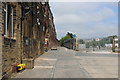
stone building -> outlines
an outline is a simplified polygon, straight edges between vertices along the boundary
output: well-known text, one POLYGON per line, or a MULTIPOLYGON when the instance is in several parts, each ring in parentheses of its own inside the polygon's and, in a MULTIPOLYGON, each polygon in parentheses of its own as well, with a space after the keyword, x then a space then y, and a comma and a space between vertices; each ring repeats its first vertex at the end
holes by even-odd
POLYGON ((2 17, 3 16, 2 12, 2 8, 3 6, 1 2, 0 3, 0 80, 2 77, 2 30, 3 26, 2 17))
POLYGON ((2 31, 3 31, 2 34, 2 76, 9 76, 10 73, 11 75, 12 71, 12 65, 15 64, 20 64, 21 62, 21 15, 22 17, 21 12, 21 5, 18 3, 2 3, 3 7, 2 11, 3 17, 2 16, 3 20, 2 24, 3 22, 2 31))
MULTIPOLYGON (((50 13, 49 14, 50 9, 49 4, 48 2, 26 2, 1 2, 0 5, 0 43, 0 51, 1 49, 0 55, 0 59, 2 59, 0 63, 0 69, 3 71, 0 71, 3 78, 4 76, 9 78, 14 71, 14 65, 22 63, 24 59, 34 59, 38 57, 40 55, 44 53, 45 39, 48 37, 48 38, 51 42, 55 42, 51 40, 57 40, 56 37, 55 27, 53 21, 53 17, 50 11, 50 13), (46 37, 46 35, 50 35, 49 36, 46 37)), ((47 46, 47 47, 51 46, 51 43, 47 46)))
POLYGON ((49 49, 53 46, 57 46, 58 44, 58 40, 55 38, 57 37, 54 23, 54 18, 49 5, 47 2, 45 5, 45 14, 44 15, 45 19, 44 17, 45 23, 45 29, 46 27, 45 32, 45 48, 47 45, 48 50, 49 49))
POLYGON ((43 27, 44 27, 43 24, 44 14, 43 9, 45 8, 43 8, 41 3, 22 3, 23 12, 22 17, 23 15, 22 22, 22 32, 23 30, 22 34, 22 38, 23 42, 22 40, 23 53, 23 57, 26 58, 36 58, 37 56, 38 55, 43 54, 44 50, 43 45, 44 47, 44 37, 43 32, 44 34, 43 27))

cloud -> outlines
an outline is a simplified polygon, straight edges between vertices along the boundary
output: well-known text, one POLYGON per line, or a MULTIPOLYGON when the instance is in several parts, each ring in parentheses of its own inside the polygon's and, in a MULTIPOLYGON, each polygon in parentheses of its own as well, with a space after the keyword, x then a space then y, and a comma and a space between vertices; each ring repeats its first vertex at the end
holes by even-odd
POLYGON ((77 2, 79 3, 75 2, 71 2, 73 3, 69 2, 68 3, 60 2, 56 3, 58 2, 53 2, 50 4, 55 6, 51 6, 52 8, 51 9, 53 10, 55 14, 53 15, 62 15, 72 13, 76 13, 80 12, 81 14, 81 11, 85 10, 89 11, 90 10, 94 10, 98 8, 99 7, 99 3, 91 3, 87 2, 85 3, 81 3, 77 2), (88 6, 89 6, 89 7, 88 8, 88 6))
POLYGON ((119 2, 119 0, 49 0, 52 2, 119 2))
POLYGON ((62 28, 58 30, 61 30, 60 34, 64 33, 65 36, 66 31, 69 31, 74 33, 78 35, 79 38, 88 38, 99 37, 103 37, 113 35, 117 35, 118 34, 118 30, 117 23, 113 23, 109 24, 105 23, 101 23, 97 24, 91 27, 90 25, 89 27, 86 25, 79 26, 79 25, 75 27, 71 26, 67 27, 62 29, 62 28), (109 29, 108 27, 109 25, 109 29))
POLYGON ((70 31, 74 33, 79 34, 77 35, 81 38, 99 37, 100 37, 108 35, 117 34, 117 23, 118 25, 117 20, 117 8, 116 3, 96 3, 92 2, 94 3, 56 3, 52 4, 52 10, 55 18, 54 19, 57 31, 58 37, 59 39, 65 35, 67 31, 70 31))
POLYGON ((102 21, 109 18, 110 17, 114 17, 115 15, 114 11, 112 11, 112 9, 105 7, 104 7, 99 10, 95 12, 89 12, 91 13, 85 12, 81 14, 77 13, 71 14, 70 13, 68 14, 56 16, 55 19, 56 24, 66 24, 64 25, 68 24, 66 25, 71 24, 77 24, 91 22, 95 22, 102 21))

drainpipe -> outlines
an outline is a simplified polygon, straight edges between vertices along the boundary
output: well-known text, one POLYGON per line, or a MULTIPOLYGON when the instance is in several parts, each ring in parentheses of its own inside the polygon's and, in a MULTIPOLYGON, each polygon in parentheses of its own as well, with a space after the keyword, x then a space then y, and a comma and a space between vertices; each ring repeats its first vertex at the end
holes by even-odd
POLYGON ((20 54, 21 59, 21 63, 22 63, 22 59, 23 47, 22 49, 23 45, 22 47, 23 42, 23 38, 22 27, 23 15, 23 6, 21 2, 21 30, 20 34, 21 32, 20 36, 21 34, 20 40, 21 38, 21 56, 20 54))

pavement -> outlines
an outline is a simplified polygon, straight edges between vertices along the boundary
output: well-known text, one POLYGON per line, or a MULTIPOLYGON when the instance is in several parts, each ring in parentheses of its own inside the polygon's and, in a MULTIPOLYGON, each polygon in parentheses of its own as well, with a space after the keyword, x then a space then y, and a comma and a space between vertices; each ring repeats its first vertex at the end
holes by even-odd
POLYGON ((79 61, 80 63, 83 67, 92 77, 93 78, 118 78, 118 54, 106 54, 100 53, 102 54, 92 53, 78 53, 77 55, 76 53, 76 58, 77 56, 80 60, 79 61))
POLYGON ((91 53, 104 54, 118 54, 120 53, 109 51, 93 51, 89 52, 85 52, 87 53, 91 53))
POLYGON ((75 51, 62 47, 58 47, 58 50, 50 50, 46 53, 42 55, 38 58, 35 61, 34 68, 32 69, 27 69, 22 72, 18 73, 17 74, 15 78, 118 78, 118 58, 117 54, 109 55, 111 54, 104 54, 90 53, 83 53, 75 51))

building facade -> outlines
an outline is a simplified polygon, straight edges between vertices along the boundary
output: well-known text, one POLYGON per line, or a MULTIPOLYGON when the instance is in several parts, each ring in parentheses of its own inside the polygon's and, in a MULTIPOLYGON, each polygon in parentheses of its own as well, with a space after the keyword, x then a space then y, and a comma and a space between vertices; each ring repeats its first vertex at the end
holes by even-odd
POLYGON ((45 41, 47 37, 49 39, 47 47, 52 46, 52 42, 56 42, 54 45, 57 43, 56 35, 55 26, 54 27, 53 17, 51 13, 49 13, 50 9, 49 4, 48 2, 11 2, 1 2, 0 5, 0 42, 1 40, 0 47, 0 51, 1 49, 0 55, 0 59, 2 59, 0 65, 1 73, 2 77, 10 77, 11 75, 14 71, 14 65, 17 64, 23 63, 23 59, 34 59, 38 57, 40 55, 44 53, 45 41), (45 36, 48 35, 50 36, 45 36), (53 38, 50 38, 51 37, 53 38))
POLYGON ((7 76, 5 77, 10 76, 8 75, 12 73, 12 65, 15 64, 20 64, 21 62, 21 40, 20 42, 21 36, 21 15, 22 17, 21 12, 21 5, 18 3, 2 3, 3 5, 3 13, 2 11, 3 17, 3 25, 2 40, 2 76, 7 76))
POLYGON ((0 80, 2 77, 2 31, 3 25, 2 18, 3 16, 2 11, 3 5, 4 4, 0 3, 0 80))
POLYGON ((54 23, 54 18, 49 5, 47 2, 45 5, 45 14, 44 15, 45 19, 44 17, 45 25, 45 35, 44 33, 45 37, 45 49, 47 47, 49 49, 53 47, 54 46, 58 46, 59 45, 58 42, 57 38, 55 37, 57 37, 54 23))
POLYGON ((74 51, 76 48, 76 39, 72 38, 71 39, 65 40, 63 44, 63 46, 69 49, 73 49, 74 51))

